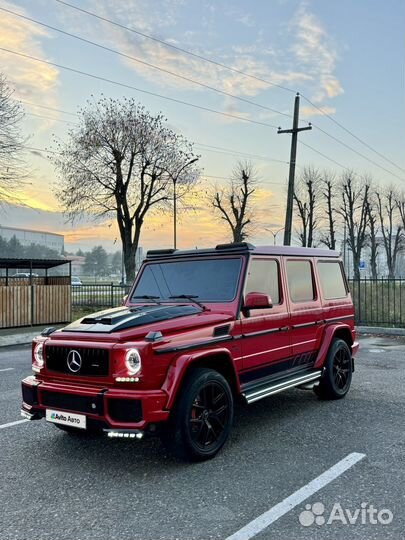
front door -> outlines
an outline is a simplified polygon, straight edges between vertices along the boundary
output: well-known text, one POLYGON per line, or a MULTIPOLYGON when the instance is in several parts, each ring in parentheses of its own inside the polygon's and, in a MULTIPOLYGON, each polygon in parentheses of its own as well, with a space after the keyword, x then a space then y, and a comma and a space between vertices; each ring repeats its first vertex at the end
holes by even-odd
POLYGON ((290 326, 284 282, 279 258, 258 257, 250 259, 244 292, 244 296, 250 292, 263 293, 271 296, 273 307, 269 308, 250 310, 250 313, 241 313, 243 369, 240 373, 240 382, 244 384, 276 374, 288 368, 288 363, 291 358, 290 331, 290 326))

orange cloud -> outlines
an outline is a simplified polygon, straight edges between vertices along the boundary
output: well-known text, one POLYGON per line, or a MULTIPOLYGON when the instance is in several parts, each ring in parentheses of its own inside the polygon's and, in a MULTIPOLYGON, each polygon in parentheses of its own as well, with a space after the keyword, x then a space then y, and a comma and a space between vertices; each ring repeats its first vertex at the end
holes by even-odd
MULTIPOLYGON (((16 56, 0 50, 1 70, 15 89, 15 97, 28 101, 46 103, 50 106, 57 106, 58 70, 54 67, 39 63, 29 59, 16 56)), ((0 19, 0 46, 15 51, 41 58, 46 58, 40 41, 50 36, 45 30, 31 22, 14 16, 2 11, 0 19)), ((2 4, 7 8, 25 14, 25 10, 7 1, 2 4)), ((42 129, 48 128, 52 122, 40 119, 40 125, 42 129)))

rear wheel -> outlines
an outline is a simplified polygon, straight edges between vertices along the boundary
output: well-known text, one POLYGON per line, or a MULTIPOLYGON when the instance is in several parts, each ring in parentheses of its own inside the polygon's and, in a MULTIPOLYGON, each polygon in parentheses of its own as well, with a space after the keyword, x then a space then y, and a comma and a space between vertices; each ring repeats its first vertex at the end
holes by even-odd
POLYGON ((352 377, 352 358, 350 348, 344 340, 338 339, 334 339, 330 347, 325 364, 324 371, 320 380, 319 384, 314 387, 315 392, 319 398, 329 400, 344 398, 350 388, 352 377))
POLYGON ((169 421, 164 427, 162 438, 165 445, 172 453, 181 458, 195 461, 209 459, 215 456, 225 443, 228 437, 231 428, 233 417, 233 399, 230 387, 226 379, 219 373, 213 370, 205 368, 197 368, 192 371, 185 381, 169 421))

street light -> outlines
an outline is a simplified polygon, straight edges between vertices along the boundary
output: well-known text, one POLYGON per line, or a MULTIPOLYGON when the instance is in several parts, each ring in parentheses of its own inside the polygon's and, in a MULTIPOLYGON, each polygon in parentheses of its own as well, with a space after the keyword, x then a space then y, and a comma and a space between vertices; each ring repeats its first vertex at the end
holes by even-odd
POLYGON ((184 165, 178 170, 176 175, 170 175, 172 179, 173 183, 173 246, 175 250, 177 247, 177 197, 176 188, 178 179, 183 170, 194 163, 200 158, 196 157, 184 165))
POLYGON ((276 244, 276 238, 278 234, 279 233, 284 230, 284 226, 283 228, 281 228, 275 232, 274 232, 270 229, 266 228, 264 229, 269 232, 273 235, 274 247, 276 244))

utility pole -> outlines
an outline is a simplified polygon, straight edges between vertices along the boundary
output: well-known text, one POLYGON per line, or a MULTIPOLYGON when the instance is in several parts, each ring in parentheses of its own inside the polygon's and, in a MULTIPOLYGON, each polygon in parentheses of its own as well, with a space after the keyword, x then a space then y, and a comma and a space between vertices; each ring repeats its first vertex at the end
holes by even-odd
POLYGON ((311 123, 306 127, 299 128, 299 111, 300 97, 298 92, 295 98, 294 108, 293 125, 292 129, 282 130, 280 127, 277 134, 292 133, 289 172, 289 179, 288 188, 287 203, 284 232, 284 245, 291 245, 292 220, 293 214, 293 201, 294 191, 295 175, 296 157, 298 133, 302 131, 313 129, 311 123))
POLYGON ((185 169, 194 163, 198 161, 199 158, 194 158, 188 162, 178 170, 176 174, 171 176, 173 184, 173 245, 174 249, 177 249, 177 194, 176 190, 177 186, 177 182, 180 176, 184 169, 185 169))

